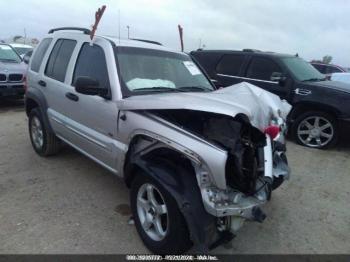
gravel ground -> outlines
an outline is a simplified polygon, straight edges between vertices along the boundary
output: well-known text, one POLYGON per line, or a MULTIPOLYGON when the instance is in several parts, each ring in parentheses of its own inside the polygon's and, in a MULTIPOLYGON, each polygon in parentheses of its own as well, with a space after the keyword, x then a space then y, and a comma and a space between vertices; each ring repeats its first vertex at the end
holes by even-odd
MULTIPOLYGON (((133 225, 127 224, 130 216, 128 190, 121 180, 74 150, 67 147, 59 155, 44 159, 34 153, 27 134, 27 119, 23 111, 21 102, 8 102, 0 101, 0 253, 109 253, 148 253, 140 240, 133 225)), ((350 253, 350 211, 349 207, 350 191, 350 142, 342 142, 343 146, 329 151, 307 149, 288 142, 288 159, 293 172, 290 180, 274 192, 272 200, 264 209, 268 216, 264 223, 246 223, 232 243, 213 250, 213 254, 226 253, 230 254, 243 253, 251 254, 258 253, 298 254, 313 253, 350 253)))

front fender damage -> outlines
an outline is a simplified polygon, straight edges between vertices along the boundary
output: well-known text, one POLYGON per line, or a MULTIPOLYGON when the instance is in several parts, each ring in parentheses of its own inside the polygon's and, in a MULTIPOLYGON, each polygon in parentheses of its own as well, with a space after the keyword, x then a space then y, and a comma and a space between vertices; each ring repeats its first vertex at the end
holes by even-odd
POLYGON ((224 235, 222 237, 216 228, 216 218, 208 213, 204 208, 196 177, 193 173, 189 172, 188 168, 184 168, 183 165, 177 165, 173 162, 158 158, 151 155, 141 156, 139 155, 131 158, 129 163, 126 168, 126 173, 131 173, 138 169, 155 180, 155 181, 163 186, 173 197, 176 201, 186 221, 192 242, 193 242, 195 251, 201 253, 206 253, 213 245, 213 240, 225 237, 226 241, 232 240, 234 234, 224 235))

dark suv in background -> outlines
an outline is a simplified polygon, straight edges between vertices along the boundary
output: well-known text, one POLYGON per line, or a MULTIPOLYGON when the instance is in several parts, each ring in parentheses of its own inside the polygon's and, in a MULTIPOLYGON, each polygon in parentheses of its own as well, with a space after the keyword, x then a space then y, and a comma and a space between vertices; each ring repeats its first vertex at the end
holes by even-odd
POLYGON ((350 85, 335 81, 327 81, 324 75, 318 72, 312 65, 296 55, 290 55, 271 52, 263 52, 251 49, 245 49, 241 51, 215 50, 199 50, 191 52, 192 57, 204 68, 211 79, 217 87, 225 87, 245 81, 276 94, 283 99, 285 99, 294 106, 289 115, 290 130, 298 143, 308 147, 319 148, 326 148, 334 145, 337 141, 340 128, 344 122, 350 122, 350 85))

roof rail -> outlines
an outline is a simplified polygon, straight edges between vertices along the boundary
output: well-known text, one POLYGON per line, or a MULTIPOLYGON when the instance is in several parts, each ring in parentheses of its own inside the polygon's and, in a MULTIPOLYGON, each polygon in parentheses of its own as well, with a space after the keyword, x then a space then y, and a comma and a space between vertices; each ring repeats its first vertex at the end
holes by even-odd
POLYGON ((50 34, 56 31, 67 30, 74 30, 81 31, 85 34, 91 34, 91 30, 85 28, 75 27, 59 27, 61 28, 57 28, 51 29, 49 30, 48 34, 50 34))
POLYGON ((260 50, 254 49, 244 49, 241 51, 246 52, 262 52, 260 50))
POLYGON ((142 39, 130 38, 130 40, 132 40, 144 42, 154 44, 163 46, 162 45, 161 43, 155 41, 142 39))

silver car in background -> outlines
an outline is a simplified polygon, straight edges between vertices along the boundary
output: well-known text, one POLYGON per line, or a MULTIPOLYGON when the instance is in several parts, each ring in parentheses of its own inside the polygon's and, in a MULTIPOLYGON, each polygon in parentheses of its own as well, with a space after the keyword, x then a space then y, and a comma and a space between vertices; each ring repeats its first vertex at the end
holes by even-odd
POLYGON ((26 70, 26 66, 23 62, 21 58, 14 50, 10 45, 4 44, 0 44, 0 97, 14 97, 19 98, 23 97, 24 91, 25 78, 26 70))

